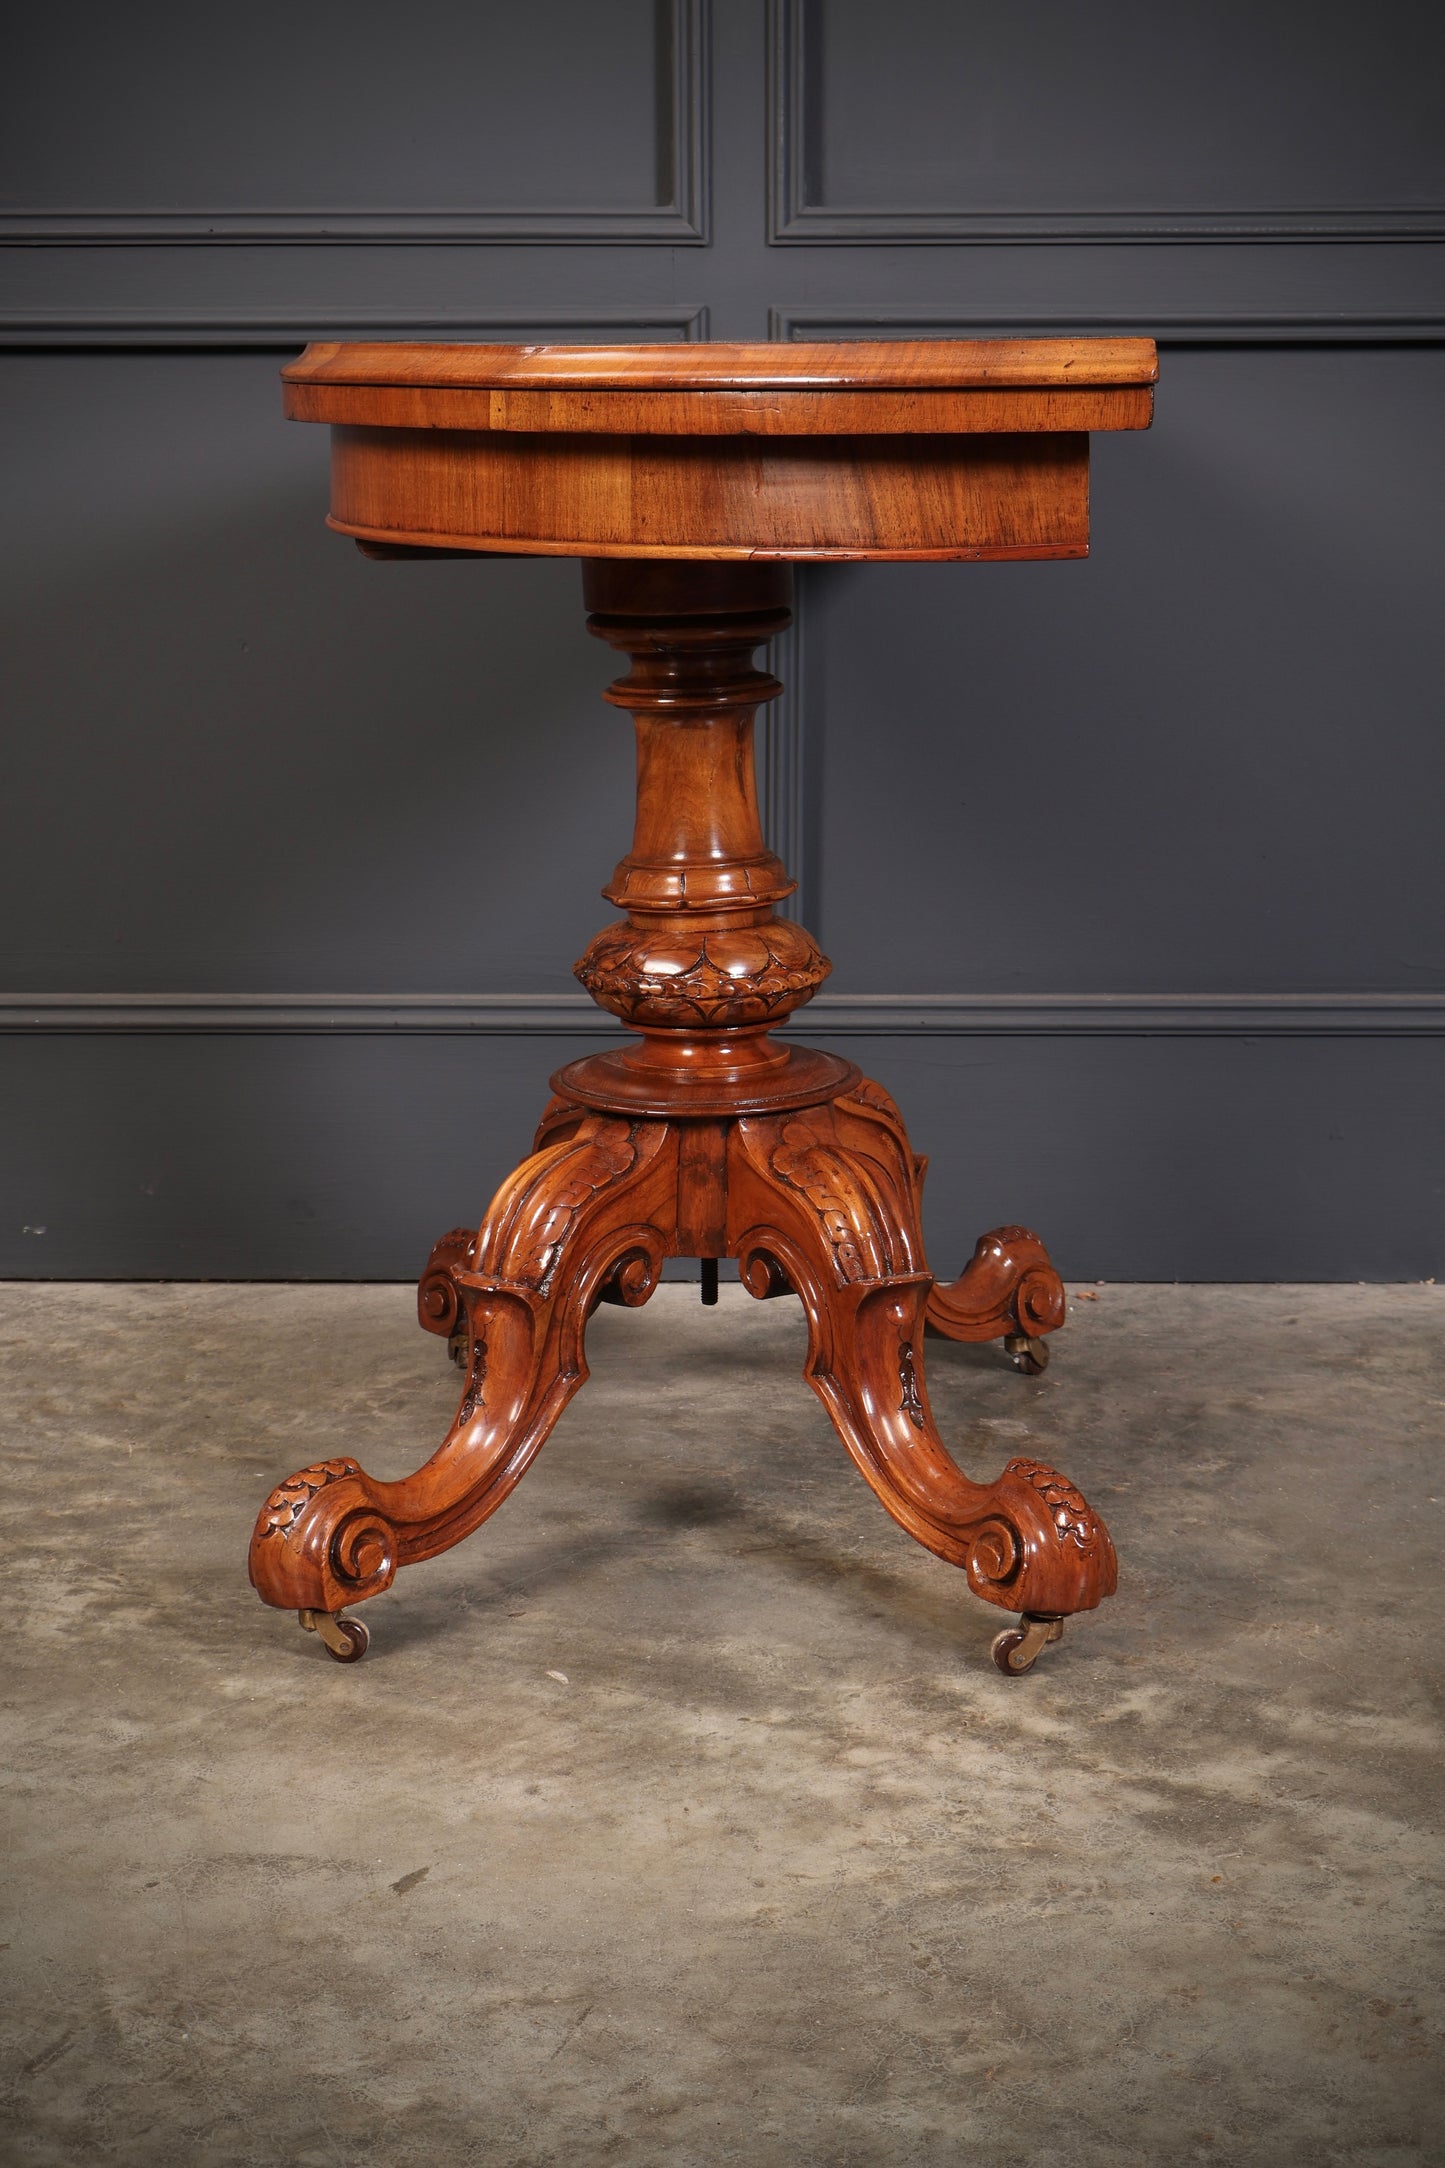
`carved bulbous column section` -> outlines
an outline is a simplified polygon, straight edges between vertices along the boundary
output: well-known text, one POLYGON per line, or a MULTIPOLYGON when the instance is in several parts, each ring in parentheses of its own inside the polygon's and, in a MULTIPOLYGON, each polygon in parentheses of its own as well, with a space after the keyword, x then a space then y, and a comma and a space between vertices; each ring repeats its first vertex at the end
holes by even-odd
POLYGON ((598 1106, 674 1108, 668 1081, 685 1078, 691 1094, 704 1079, 732 1093, 752 1077, 766 1099, 841 1081, 848 1068, 833 1058, 780 1047, 768 1033, 814 994, 832 967, 807 930, 774 914, 796 885, 762 836, 756 789, 753 740, 756 710, 783 690, 776 678, 756 667, 755 650, 790 622, 791 568, 787 565, 609 560, 583 566, 590 631, 629 657, 630 667, 604 697, 633 716, 637 753, 637 804, 633 844, 602 893, 628 914, 596 935, 574 970, 597 1003, 643 1036, 638 1049, 573 1065, 564 1087, 598 1106))
POLYGON ((637 1028, 715 1029, 778 1022, 811 996, 831 968, 808 932, 789 922, 770 919, 767 924, 692 928, 685 923, 639 924, 635 918, 603 929, 575 968, 578 978, 598 1004, 637 1028))

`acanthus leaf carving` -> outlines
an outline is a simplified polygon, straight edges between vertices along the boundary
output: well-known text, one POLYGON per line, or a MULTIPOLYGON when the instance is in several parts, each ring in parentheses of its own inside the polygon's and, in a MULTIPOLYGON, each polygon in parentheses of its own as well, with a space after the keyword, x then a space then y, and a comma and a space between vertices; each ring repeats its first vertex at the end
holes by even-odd
POLYGON ((348 1457, 336 1457, 308 1466, 272 1491, 258 1517, 255 1536, 258 1541, 274 1536, 286 1538, 315 1496, 332 1483, 350 1477, 360 1476, 362 1472, 358 1463, 348 1457))
POLYGON ((862 1076, 844 1093, 842 1103, 858 1105, 883 1116, 901 1131, 904 1127, 902 1114, 892 1096, 878 1082, 862 1076))
POLYGON ((693 935, 672 928, 619 923, 600 932, 575 967, 576 976, 599 1005, 632 1024, 708 1028, 774 1022, 809 1000, 832 968, 806 930, 786 920, 772 920, 761 926, 729 929, 712 926, 693 935))
POLYGON ((579 1219, 594 1198, 630 1174, 645 1152, 650 1157, 660 1146, 663 1133, 660 1125, 592 1115, 585 1119, 576 1133, 532 1156, 498 1194, 475 1265, 464 1286, 495 1279, 544 1294, 550 1293, 555 1273, 579 1219))
POLYGON ((1031 1458, 1016 1458, 1007 1463, 1004 1473, 1019 1476, 1037 1492, 1045 1505, 1062 1544, 1071 1544, 1082 1552, 1092 1552, 1099 1548, 1103 1537, 1102 1524, 1077 1488, 1049 1465, 1031 1458))
POLYGON ((772 1171, 780 1180, 801 1191, 815 1210, 827 1236, 838 1269, 845 1282, 862 1281, 872 1275, 859 1238, 856 1200, 848 1169, 838 1152, 818 1137, 804 1118, 786 1122, 769 1158, 772 1171))

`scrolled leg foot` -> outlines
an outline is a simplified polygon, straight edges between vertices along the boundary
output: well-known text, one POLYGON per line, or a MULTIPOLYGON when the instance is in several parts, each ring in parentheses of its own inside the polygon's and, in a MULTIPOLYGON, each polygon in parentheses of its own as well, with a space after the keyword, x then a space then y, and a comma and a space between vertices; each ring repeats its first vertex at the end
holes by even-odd
POLYGON ((929 1327, 943 1336, 963 1343, 1002 1338, 1014 1366, 1027 1374, 1037 1374, 1048 1361, 1042 1337, 1058 1329, 1065 1321, 1066 1301, 1063 1284, 1038 1236, 1025 1227, 1007 1226, 982 1235, 964 1272, 951 1284, 935 1284, 928 1301, 926 1314, 929 1327))
POLYGON ((656 1284, 675 1207, 677 1147, 665 1124, 587 1116, 570 1136, 535 1153, 499 1191, 478 1235, 467 1235, 471 1261, 446 1260, 446 1283, 454 1291, 468 1349, 465 1379, 456 1416, 438 1451, 414 1475, 395 1482, 377 1482, 347 1455, 314 1464, 275 1489, 260 1512, 251 1542, 250 1578, 264 1602, 305 1614, 337 1660, 354 1661, 361 1650, 338 1613, 387 1589, 400 1567, 437 1555, 465 1537, 508 1496, 588 1372, 582 1349, 586 1317, 604 1281, 629 1305, 645 1302, 656 1284))
POLYGON ((365 1600, 389 1587, 400 1559, 397 1527, 379 1503, 382 1493, 401 1487, 377 1485, 350 1457, 340 1456, 310 1466, 277 1487, 263 1505, 251 1538, 249 1576, 264 1602, 308 1614, 338 1615, 347 1603, 365 1600))
POLYGON ((964 1569, 973 1592, 1003 1608, 1053 1620, 1096 1606, 1117 1586, 1117 1562, 1107 1530, 1072 1483, 1042 1462, 1018 1457, 990 1484, 975 1483, 952 1461, 935 1428, 927 1395, 921 1346, 932 1277, 918 1267, 911 1187, 887 1153, 860 1132, 849 1101, 780 1117, 749 1117, 738 1123, 728 1182, 742 1279, 753 1294, 767 1294, 781 1274, 801 1297, 809 1324, 808 1378, 863 1476, 898 1523, 935 1554, 964 1569))

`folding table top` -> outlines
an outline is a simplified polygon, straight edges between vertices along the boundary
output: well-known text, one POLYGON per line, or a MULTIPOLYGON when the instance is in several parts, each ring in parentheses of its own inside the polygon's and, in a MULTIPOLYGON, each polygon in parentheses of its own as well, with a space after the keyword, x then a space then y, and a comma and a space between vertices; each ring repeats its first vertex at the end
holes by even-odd
POLYGON ((713 558, 859 559, 1072 557, 1088 554, 1088 434, 1148 427, 1158 360, 1150 339, 1076 339, 592 346, 317 343, 282 371, 288 416, 333 425, 332 526, 382 550, 713 558))
POLYGON ((814 435, 1147 428, 1158 367, 1154 341, 1137 338, 678 344, 595 347, 386 343, 314 344, 283 370, 287 414, 296 419, 369 425, 598 433, 814 435))

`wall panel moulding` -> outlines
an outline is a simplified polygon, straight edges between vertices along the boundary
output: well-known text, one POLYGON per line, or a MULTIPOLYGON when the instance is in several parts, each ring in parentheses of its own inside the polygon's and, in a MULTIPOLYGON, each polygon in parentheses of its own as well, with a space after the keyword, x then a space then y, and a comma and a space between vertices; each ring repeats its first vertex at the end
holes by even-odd
MULTIPOLYGON (((1445 173, 1427 86, 1438 77, 1439 51, 1423 15, 1406 0, 1385 0, 1340 22, 1284 8, 1231 11, 1232 35, 1219 35, 1219 9, 1187 3, 1170 12, 1171 66, 1161 78, 1156 40, 1083 8, 1050 10, 1045 33, 1037 11, 848 0, 770 0, 769 242, 783 244, 1438 240, 1445 237, 1445 173), (1400 50, 1416 54, 1418 91, 1407 112, 1400 109, 1400 50), (1227 198, 1199 201, 1218 192, 1219 144, 1230 144, 1227 198)), ((1138 12, 1157 31, 1157 10, 1138 12)))
MULTIPOLYGON (((923 1037, 1397 1037, 1445 1036, 1445 993, 1150 993, 845 995, 823 992, 797 1016, 791 1029, 804 1036, 923 1037)), ((0 1033, 410 1035, 614 1037, 622 1029, 584 994, 123 993, 0 994, 0 1033)))
POLYGON ((415 314, 295 308, 238 310, 234 305, 165 311, 153 309, 0 310, 0 350, 257 350, 291 354, 314 338, 476 343, 555 342, 565 344, 703 341, 709 336, 706 305, 682 302, 636 307, 499 309, 415 314))
POLYGON ((1445 310, 1378 312, 1325 311, 1284 313, 1225 310, 1183 313, 1167 310, 1088 312, 981 311, 917 304, 837 304, 777 305, 769 309, 769 338, 782 341, 832 341, 884 337, 898 339, 1090 336, 1152 336, 1163 347, 1432 345, 1445 343, 1445 310))
MULTIPOLYGON (((337 52, 288 18, 281 60, 252 9, 207 27, 219 33, 205 70, 138 68, 123 9, 113 11, 115 84, 97 126, 81 131, 68 149, 61 80, 31 81, 32 108, 61 116, 26 165, 55 169, 49 192, 58 198, 66 181, 80 193, 94 168, 89 201, 18 204, 0 215, 0 243, 48 246, 412 244, 446 242, 702 245, 709 241, 709 0, 636 0, 595 9, 589 1, 560 45, 552 11, 515 11, 503 25, 488 8, 466 11, 450 24, 449 114, 439 116, 434 68, 398 69, 390 35, 380 41, 360 14, 337 78, 337 52), (286 111, 335 119, 333 136, 317 145, 314 119, 302 135, 272 124, 266 164, 291 204, 236 201, 254 185, 255 146, 234 144, 233 112, 267 105, 268 71, 283 64, 294 80, 286 111), (436 186, 434 203, 375 205, 367 197, 388 194, 387 155, 398 150, 413 170, 434 146, 471 143, 491 158, 495 171, 469 186, 464 155, 436 186), (192 104, 197 150, 169 163, 165 156, 167 97, 192 104), (367 110, 385 97, 399 109, 383 140, 361 155, 351 106, 367 110), (633 202, 586 201, 587 175, 623 173, 638 166, 633 202), (348 172, 352 186, 324 204, 312 199, 317 170, 348 172), (552 200, 559 158, 580 169, 573 200, 552 200), (526 151, 533 151, 537 201, 527 202, 526 151), (203 199, 183 208, 156 199, 193 191, 203 199), (572 76, 558 89, 557 64, 571 49, 572 76), (420 86, 424 102, 406 101, 408 80, 420 86), (514 172, 520 201, 503 200, 514 172), (630 55, 622 43, 632 31, 638 42, 630 55), (651 158, 638 146, 651 135, 651 158)), ((89 65, 99 70, 111 51, 92 38, 89 65)), ((50 41, 69 65, 71 48, 50 41)))

